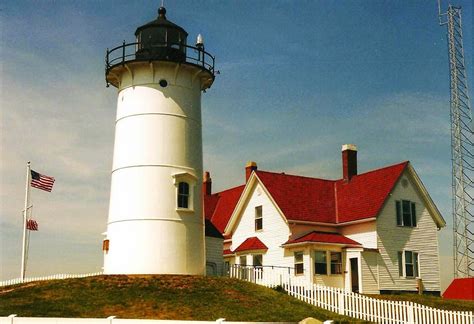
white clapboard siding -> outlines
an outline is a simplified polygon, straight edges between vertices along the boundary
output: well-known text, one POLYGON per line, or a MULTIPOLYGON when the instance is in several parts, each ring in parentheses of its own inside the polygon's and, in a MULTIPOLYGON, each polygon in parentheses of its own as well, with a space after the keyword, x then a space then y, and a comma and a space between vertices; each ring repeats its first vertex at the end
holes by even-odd
POLYGON ((340 232, 343 235, 361 244, 365 248, 377 248, 377 240, 376 225, 376 221, 365 222, 358 224, 348 225, 341 227, 340 232))
POLYGON ((438 235, 437 226, 428 212, 419 193, 418 194, 406 170, 397 184, 384 206, 377 220, 377 243, 380 254, 378 259, 379 271, 379 290, 392 290, 413 291, 417 291, 417 283, 416 279, 408 279, 399 276, 398 259, 397 252, 407 250, 419 253, 419 263, 421 276, 425 290, 440 292, 440 271, 438 247, 438 235), (416 203, 417 227, 405 227, 397 226, 395 201, 405 199, 416 203), (408 180, 408 187, 401 186, 404 179, 408 180))
MULTIPOLYGON (((288 240, 290 232, 287 224, 261 186, 256 182, 251 192, 250 196, 243 209, 232 236, 232 245, 231 249, 234 250, 246 239, 250 237, 257 237, 269 248, 263 255, 262 261, 264 265, 277 265, 287 267, 293 267, 293 257, 285 257, 284 250, 280 246, 288 240), (255 207, 262 206, 263 224, 263 229, 260 231, 255 231, 255 207)), ((252 265, 252 259, 249 255, 247 259, 247 264, 252 265)))
POLYGON ((379 288, 378 279, 378 269, 377 264, 378 252, 370 251, 365 251, 361 253, 361 259, 360 257, 361 265, 362 287, 364 294, 380 294, 379 288))
POLYGON ((406 301, 392 301, 374 298, 346 291, 341 289, 308 283, 308 281, 295 279, 286 275, 277 269, 231 266, 229 273, 230 277, 244 280, 268 287, 280 286, 291 296, 315 306, 320 307, 339 314, 377 323, 412 324, 474 324, 474 313, 470 311, 449 311, 437 309, 406 301))

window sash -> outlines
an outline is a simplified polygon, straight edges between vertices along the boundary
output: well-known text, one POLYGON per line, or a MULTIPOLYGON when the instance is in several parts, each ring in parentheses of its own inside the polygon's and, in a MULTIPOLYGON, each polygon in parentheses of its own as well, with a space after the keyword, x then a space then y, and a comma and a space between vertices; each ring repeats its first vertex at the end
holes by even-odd
POLYGON ((263 229, 263 219, 262 210, 262 206, 259 206, 255 207, 255 230, 258 231, 263 229))
POLYGON ((419 259, 419 255, 417 252, 409 251, 402 251, 404 252, 399 251, 398 253, 399 271, 399 275, 405 278, 420 278, 419 259))
POLYGON ((253 255, 253 266, 256 266, 261 267, 262 265, 263 256, 260 254, 255 254, 257 255, 253 255))
POLYGON ((304 272, 304 265, 303 256, 303 252, 295 252, 294 255, 294 260, 295 274, 303 274, 304 272))
POLYGON ((189 184, 186 182, 179 182, 178 187, 178 191, 177 200, 178 208, 189 208, 189 195, 190 197, 189 190, 189 184))
POLYGON ((315 274, 321 274, 326 275, 328 274, 327 267, 327 255, 326 251, 315 251, 315 274))
POLYGON ((396 216, 397 226, 413 227, 417 227, 416 216, 416 205, 415 203, 408 200, 403 200, 399 201, 396 201, 396 216))
POLYGON ((331 274, 342 274, 342 253, 340 252, 331 252, 331 274))

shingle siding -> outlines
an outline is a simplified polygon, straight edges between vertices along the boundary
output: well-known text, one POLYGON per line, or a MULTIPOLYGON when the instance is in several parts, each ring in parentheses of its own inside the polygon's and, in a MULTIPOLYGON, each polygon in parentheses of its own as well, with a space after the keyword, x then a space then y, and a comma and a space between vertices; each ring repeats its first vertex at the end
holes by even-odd
POLYGON ((223 275, 223 267, 224 263, 223 254, 223 239, 207 236, 205 237, 206 247, 206 269, 207 275, 223 275))

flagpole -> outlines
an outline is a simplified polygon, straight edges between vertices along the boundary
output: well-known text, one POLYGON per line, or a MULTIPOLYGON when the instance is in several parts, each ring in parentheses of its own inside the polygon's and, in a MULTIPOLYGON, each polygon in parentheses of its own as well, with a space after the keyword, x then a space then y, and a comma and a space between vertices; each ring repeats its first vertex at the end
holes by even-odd
POLYGON ((22 249, 21 270, 21 274, 20 278, 23 279, 25 278, 26 266, 25 262, 26 250, 26 241, 27 235, 26 237, 27 231, 27 214, 29 202, 30 183, 31 171, 30 161, 27 162, 26 179, 25 198, 25 202, 23 214, 23 238, 22 249))

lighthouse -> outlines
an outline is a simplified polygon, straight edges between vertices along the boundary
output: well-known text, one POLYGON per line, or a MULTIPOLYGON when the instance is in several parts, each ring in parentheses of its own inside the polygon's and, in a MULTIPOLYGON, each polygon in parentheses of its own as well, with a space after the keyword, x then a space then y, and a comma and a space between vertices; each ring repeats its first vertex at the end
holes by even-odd
POLYGON ((201 93, 212 85, 214 78, 214 57, 205 51, 203 39, 199 34, 195 45, 187 45, 188 34, 185 30, 167 19, 165 7, 159 7, 157 19, 135 29, 135 42, 122 44, 106 52, 106 83, 118 89, 114 148, 108 221, 103 244, 105 274, 185 274, 204 275, 205 268, 204 220, 202 210, 202 156, 201 93))

